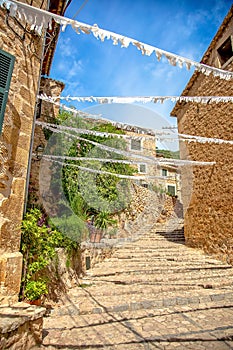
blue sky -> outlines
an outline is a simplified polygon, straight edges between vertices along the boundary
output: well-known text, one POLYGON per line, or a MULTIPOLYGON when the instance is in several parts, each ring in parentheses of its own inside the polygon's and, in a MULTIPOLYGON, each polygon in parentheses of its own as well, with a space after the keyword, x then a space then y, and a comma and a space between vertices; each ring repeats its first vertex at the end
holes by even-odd
MULTIPOLYGON (((63 81, 66 85, 63 95, 80 96, 140 96, 163 95, 180 95, 192 74, 184 68, 173 67, 165 60, 158 62, 155 56, 143 56, 135 47, 123 48, 113 45, 111 41, 102 42, 90 35, 83 34, 77 35, 69 25, 64 32, 60 34, 50 76, 55 79, 63 81)), ((198 61, 200 60, 230 8, 232 1, 228 0, 177 0, 89 0, 75 19, 88 24, 97 24, 100 28, 112 31, 138 40, 176 54, 198 61)), ((174 125, 176 120, 168 116, 173 106, 172 102, 167 102, 162 105, 158 104, 147 104, 142 106, 160 114, 169 124, 174 125)), ((153 123, 149 122, 145 116, 135 118, 131 115, 131 122, 141 126, 157 128, 156 114, 153 123)), ((66 13, 67 17, 72 18, 83 3, 83 0, 73 0, 66 13)), ((91 106, 90 110, 95 111, 94 104, 79 103, 75 106, 81 110, 91 106)), ((125 122, 125 118, 118 115, 115 119, 125 122)))

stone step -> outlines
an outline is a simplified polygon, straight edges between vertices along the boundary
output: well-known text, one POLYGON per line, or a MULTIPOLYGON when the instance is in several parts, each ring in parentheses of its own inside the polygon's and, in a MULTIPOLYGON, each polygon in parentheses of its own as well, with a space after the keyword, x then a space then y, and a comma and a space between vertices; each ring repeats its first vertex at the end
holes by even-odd
MULTIPOLYGON (((174 266, 178 265, 191 267, 192 266, 196 268, 199 263, 200 268, 201 267, 211 268, 210 267, 216 268, 218 266, 223 269, 233 269, 227 265, 221 265, 220 262, 216 262, 206 257, 206 259, 201 259, 201 257, 194 255, 180 253, 171 251, 172 252, 158 253, 145 251, 138 254, 132 254, 131 252, 127 252, 119 254, 114 255, 112 258, 107 260, 108 264, 113 265, 116 263, 116 266, 125 265, 130 265, 134 266, 135 264, 139 266, 144 265, 148 265, 152 267, 156 267, 162 265, 170 265, 174 266), (145 258, 145 254, 149 256, 145 258)), ((96 264, 96 269, 98 266, 96 264)))
POLYGON ((123 268, 121 269, 109 269, 105 271, 103 270, 96 270, 95 273, 81 280, 83 281, 90 280, 95 280, 99 278, 106 280, 115 278, 119 280, 120 278, 125 281, 131 278, 132 280, 139 279, 139 275, 141 281, 149 281, 154 280, 154 282, 161 281, 173 281, 178 280, 182 282, 188 279, 197 279, 210 278, 214 279, 216 278, 225 279, 229 281, 229 285, 231 283, 230 281, 233 277, 233 270, 224 271, 220 269, 216 269, 213 273, 213 269, 201 269, 199 268, 195 270, 193 269, 169 269, 167 272, 166 269, 157 269, 149 270, 148 267, 143 269, 137 270, 128 270, 123 268))
POLYGON ((92 285, 88 280, 82 282, 84 286, 89 285, 88 290, 89 291, 98 295, 100 294, 105 296, 121 294, 132 294, 139 293, 148 294, 152 293, 152 295, 163 292, 170 291, 188 290, 193 289, 198 289, 202 292, 202 289, 210 289, 214 291, 216 289, 228 289, 232 290, 232 283, 233 279, 230 281, 226 279, 216 278, 214 280, 210 277, 203 278, 187 279, 183 281, 175 280, 153 281, 149 281, 138 279, 130 280, 130 281, 118 279, 107 280, 103 280, 98 282, 92 281, 92 285), (100 290, 105 285, 105 293, 100 290))
POLYGON ((199 290, 191 289, 193 290, 166 291, 161 294, 152 294, 148 295, 142 292, 141 293, 113 295, 109 297, 101 295, 93 294, 93 298, 91 291, 82 289, 82 291, 73 293, 68 297, 72 299, 72 303, 62 306, 51 311, 52 317, 67 315, 75 315, 98 314, 107 312, 112 313, 120 313, 126 311, 132 311, 146 309, 154 309, 162 307, 189 305, 197 305, 201 303, 205 303, 219 301, 232 301, 232 290, 228 289, 225 290, 217 289, 213 291, 207 289, 199 290))
POLYGON ((165 290, 176 290, 180 288, 184 289, 186 288, 190 289, 190 287, 197 288, 206 286, 211 289, 218 288, 232 288, 233 282, 233 276, 226 276, 222 277, 221 275, 202 275, 204 276, 197 275, 193 275, 189 274, 182 279, 182 274, 173 275, 171 274, 165 277, 158 276, 154 275, 149 275, 146 277, 134 276, 136 275, 113 275, 105 277, 103 276, 93 276, 91 280, 86 279, 81 282, 85 285, 91 284, 92 286, 91 290, 98 292, 99 288, 106 284, 106 288, 112 288, 113 295, 116 291, 116 289, 120 292, 123 291, 127 291, 127 287, 130 291, 137 290, 140 283, 146 290, 147 286, 150 292, 151 286, 155 287, 156 291, 165 290), (118 285, 122 286, 122 288, 114 288, 118 285))
POLYGON ((232 348, 232 315, 233 311, 231 301, 228 300, 207 302, 203 304, 180 305, 154 308, 152 309, 138 309, 132 311, 110 312, 103 312, 94 314, 78 315, 74 313, 68 316, 58 316, 44 319, 44 332, 46 336, 44 337, 43 344, 40 348, 50 350, 62 348, 63 349, 106 349, 111 350, 115 349, 120 350, 181 349, 190 349, 194 350, 207 349, 215 349, 228 350, 232 348), (220 331, 225 333, 224 339, 220 339, 220 331))
POLYGON ((188 265, 182 265, 178 262, 170 261, 168 260, 166 263, 164 260, 164 263, 161 267, 160 263, 157 267, 153 265, 143 263, 139 264, 134 264, 129 263, 115 266, 116 265, 111 265, 111 261, 105 268, 103 268, 96 266, 94 273, 87 271, 86 275, 91 277, 95 276, 99 277, 103 276, 125 274, 158 274, 164 273, 168 274, 187 273, 195 273, 210 274, 214 275, 217 273, 223 276, 233 276, 233 268, 228 266, 215 265, 205 264, 193 264, 192 266, 188 265))
POLYGON ((186 238, 182 235, 175 235, 171 236, 167 235, 168 236, 162 235, 164 236, 160 235, 161 236, 156 235, 158 236, 154 236, 148 237, 143 239, 143 238, 139 240, 143 243, 143 242, 147 242, 151 241, 149 242, 164 241, 172 241, 178 239, 186 240, 184 239, 186 238))
POLYGON ((130 350, 147 349, 206 349, 207 343, 209 348, 220 349, 231 348, 223 341, 217 344, 219 327, 226 327, 222 333, 231 340, 233 328, 232 324, 233 310, 232 300, 233 292, 233 267, 223 263, 212 257, 205 255, 201 251, 186 247, 182 242, 175 242, 174 237, 181 241, 182 234, 178 233, 172 237, 170 233, 157 234, 154 229, 149 232, 137 237, 130 242, 124 242, 113 252, 112 256, 91 268, 80 282, 80 286, 72 289, 51 312, 50 317, 44 321, 45 335, 43 346, 47 349, 61 348, 65 349, 78 348, 130 350), (201 336, 205 340, 200 344, 201 336), (178 341, 173 339, 178 334, 178 341), (193 339, 192 348, 190 345, 193 339))
POLYGON ((182 251, 175 251, 171 249, 161 249, 147 250, 143 251, 143 249, 138 253, 134 251, 134 252, 130 251, 120 252, 114 255, 114 259, 115 258, 119 259, 117 260, 124 259, 139 261, 142 260, 146 262, 151 260, 151 264, 158 260, 181 261, 179 262, 192 261, 201 261, 199 257, 195 255, 191 255, 191 254, 187 252, 183 253, 182 251), (143 257, 146 252, 146 258, 143 259, 143 257))

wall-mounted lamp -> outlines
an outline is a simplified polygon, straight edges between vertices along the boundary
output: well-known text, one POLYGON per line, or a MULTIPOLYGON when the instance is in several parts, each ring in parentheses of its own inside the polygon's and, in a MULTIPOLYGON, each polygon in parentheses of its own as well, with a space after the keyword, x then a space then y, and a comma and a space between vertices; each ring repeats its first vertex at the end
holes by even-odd
POLYGON ((42 158, 45 147, 43 144, 41 144, 37 146, 35 150, 35 152, 37 160, 41 160, 42 158))

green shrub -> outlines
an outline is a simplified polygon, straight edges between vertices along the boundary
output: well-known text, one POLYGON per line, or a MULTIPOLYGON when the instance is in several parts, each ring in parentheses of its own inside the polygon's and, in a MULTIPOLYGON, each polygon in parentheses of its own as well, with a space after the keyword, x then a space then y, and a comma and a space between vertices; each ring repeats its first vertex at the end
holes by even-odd
POLYGON ((77 241, 73 240, 49 225, 45 214, 44 214, 38 209, 34 208, 29 210, 25 215, 21 227, 21 251, 23 255, 23 267, 21 291, 21 297, 33 300, 34 297, 47 293, 47 289, 48 279, 44 279, 41 277, 47 266, 48 266, 52 259, 56 257, 56 248, 59 247, 65 248, 68 254, 74 249, 78 249, 79 245, 77 241))
POLYGON ((28 300, 33 301, 39 299, 42 295, 46 295, 48 292, 47 284, 46 281, 41 280, 35 281, 32 280, 27 282, 25 287, 24 294, 27 299, 28 300))

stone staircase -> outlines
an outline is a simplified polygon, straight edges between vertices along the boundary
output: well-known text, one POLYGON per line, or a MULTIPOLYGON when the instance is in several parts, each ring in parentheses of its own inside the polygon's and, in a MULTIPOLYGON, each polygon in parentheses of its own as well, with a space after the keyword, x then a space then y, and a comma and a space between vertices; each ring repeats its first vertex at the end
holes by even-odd
POLYGON ((66 349, 130 349, 233 349, 233 329, 232 325, 233 315, 232 295, 233 287, 233 267, 206 255, 201 251, 187 247, 183 244, 184 238, 181 227, 174 231, 168 232, 157 224, 148 232, 141 236, 137 240, 118 247, 111 257, 93 267, 82 280, 79 286, 70 290, 69 294, 52 310, 49 317, 45 318, 43 346, 49 349, 59 348, 66 349), (227 328, 220 332, 217 326, 223 326, 227 328), (208 347, 205 339, 209 339, 208 347), (206 325, 201 321, 205 319, 206 325))

